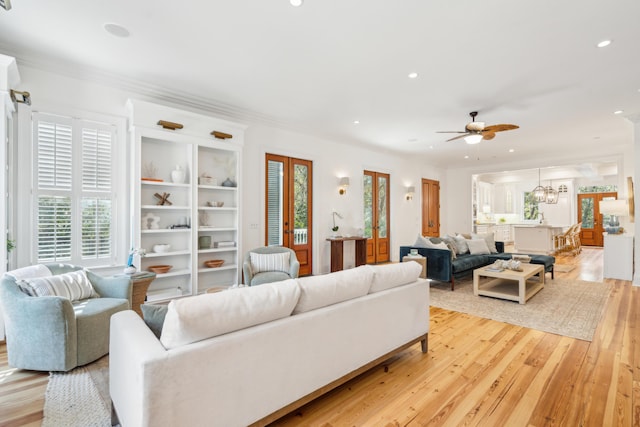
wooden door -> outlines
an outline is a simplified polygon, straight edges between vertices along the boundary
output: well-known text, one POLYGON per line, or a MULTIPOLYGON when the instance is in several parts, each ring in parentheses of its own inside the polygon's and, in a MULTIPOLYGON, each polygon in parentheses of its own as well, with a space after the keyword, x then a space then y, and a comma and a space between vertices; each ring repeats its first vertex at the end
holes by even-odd
POLYGON ((440 207, 439 196, 439 181, 426 179, 422 179, 422 235, 436 237, 440 236, 439 224, 439 211, 440 207))
POLYGON ((599 202, 604 199, 611 198, 615 199, 617 196, 617 192, 608 192, 606 193, 589 193, 579 194, 577 199, 578 209, 578 222, 582 223, 580 235, 581 244, 585 246, 603 246, 603 234, 604 230, 603 223, 603 216, 600 212, 599 206, 599 202))
POLYGON ((366 246, 367 250, 367 263, 378 263, 390 261, 390 209, 389 202, 390 192, 389 187, 390 175, 388 174, 370 171, 364 171, 364 206, 365 228, 365 237, 368 238, 366 246))
POLYGON ((288 247, 295 251, 297 259, 300 263, 300 276, 310 275, 312 271, 312 161, 305 160, 270 154, 266 154, 266 174, 265 241, 265 245, 276 245, 288 247))

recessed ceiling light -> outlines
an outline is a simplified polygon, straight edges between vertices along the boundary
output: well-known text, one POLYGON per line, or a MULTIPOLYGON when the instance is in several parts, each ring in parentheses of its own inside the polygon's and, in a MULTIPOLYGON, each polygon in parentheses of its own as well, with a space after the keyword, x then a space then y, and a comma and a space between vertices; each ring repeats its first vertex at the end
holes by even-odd
POLYGON ((509 152, 512 153, 515 151, 512 147, 510 150, 509 148, 509 152))
POLYGON ((408 74, 408 76, 410 79, 414 79, 418 77, 418 73, 416 72, 412 72, 408 74))
POLYGON ((106 23, 105 25, 104 23, 104 28, 108 33, 117 37, 125 38, 129 36, 130 34, 128 30, 124 27, 118 24, 112 23, 106 23))
POLYGON ((470 157, 467 155, 465 155, 464 158, 467 159, 470 157))
POLYGON ((428 147, 431 149, 434 149, 434 146, 432 145, 428 147))
POLYGON ((616 110, 618 111, 614 111, 614 114, 618 115, 623 113, 625 111, 621 110, 616 110))
POLYGON ((596 45, 600 48, 608 46, 613 42, 610 40, 603 40, 596 45))
POLYGON ((358 125, 356 124, 360 124, 360 121, 359 120, 355 120, 354 119, 353 124, 358 125))
POLYGON ((419 140, 416 138, 412 138, 407 141, 409 142, 416 142, 419 140))
POLYGON ((295 7, 299 7, 300 6, 303 4, 303 0, 290 0, 290 4, 295 7))

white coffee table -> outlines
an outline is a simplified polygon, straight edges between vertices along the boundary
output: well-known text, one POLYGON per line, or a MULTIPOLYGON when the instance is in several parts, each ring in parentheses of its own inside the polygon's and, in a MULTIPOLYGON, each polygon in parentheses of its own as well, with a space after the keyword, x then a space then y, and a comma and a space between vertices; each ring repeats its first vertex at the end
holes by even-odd
POLYGON ((522 271, 515 271, 506 269, 502 271, 491 271, 489 266, 476 269, 473 274, 473 287, 474 295, 480 295, 516 301, 523 304, 544 287, 545 277, 543 265, 521 263, 522 271), (491 278, 492 280, 480 282, 481 277, 491 278), (538 274, 538 280, 528 280, 538 274))

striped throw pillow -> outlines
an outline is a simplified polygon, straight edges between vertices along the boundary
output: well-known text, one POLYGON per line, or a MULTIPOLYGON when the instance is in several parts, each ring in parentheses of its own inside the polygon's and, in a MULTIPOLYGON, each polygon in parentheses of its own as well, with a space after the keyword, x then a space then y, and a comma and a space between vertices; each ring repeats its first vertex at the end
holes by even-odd
POLYGON ((22 285, 29 286, 32 290, 32 295, 39 297, 42 296, 62 296, 72 301, 76 301, 100 296, 94 290, 84 270, 79 270, 63 274, 30 279, 24 279, 22 285))
POLYGON ((289 272, 290 265, 290 253, 288 252, 265 254, 250 252, 251 265, 253 273, 256 274, 260 272, 273 271, 281 271, 287 273, 289 272))

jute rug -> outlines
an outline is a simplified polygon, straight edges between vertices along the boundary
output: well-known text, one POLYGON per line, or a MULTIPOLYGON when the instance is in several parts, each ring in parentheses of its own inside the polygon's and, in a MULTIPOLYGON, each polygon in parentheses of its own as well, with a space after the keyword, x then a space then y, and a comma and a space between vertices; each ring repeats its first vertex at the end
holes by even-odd
POLYGON ((451 292, 449 283, 431 281, 431 305, 437 307, 547 332, 588 341, 592 341, 597 326, 601 318, 605 303, 610 294, 611 285, 604 283, 562 279, 551 280, 548 276, 544 288, 523 305, 516 302, 473 295, 472 277, 456 281, 455 291, 451 292))
POLYGON ((554 267, 555 272, 560 272, 565 273, 573 271, 575 269, 575 265, 567 264, 555 264, 554 267))
POLYGON ((109 395, 108 376, 108 355, 97 361, 83 367, 76 368, 66 373, 51 372, 45 395, 43 427, 111 427, 111 404, 109 395))

